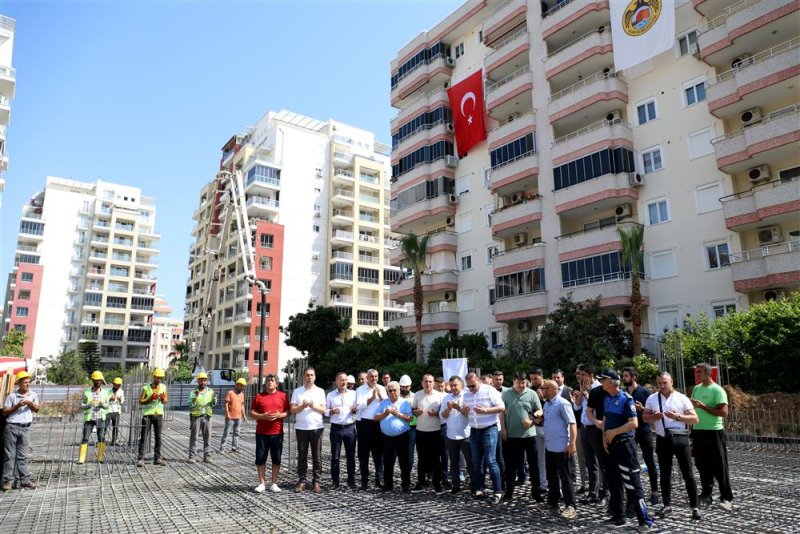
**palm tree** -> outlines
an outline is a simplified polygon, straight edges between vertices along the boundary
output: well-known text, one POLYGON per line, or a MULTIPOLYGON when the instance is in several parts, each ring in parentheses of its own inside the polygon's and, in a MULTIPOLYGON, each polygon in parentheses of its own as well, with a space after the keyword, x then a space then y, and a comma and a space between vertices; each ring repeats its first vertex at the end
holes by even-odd
POLYGON ((642 266, 644 257, 643 248, 643 226, 639 224, 633 224, 625 231, 618 225, 617 229, 622 245, 621 253, 623 265, 630 265, 631 271, 631 311, 633 356, 641 355, 641 293, 639 276, 642 266))
POLYGON ((426 268, 428 237, 427 235, 418 238, 414 233, 410 233, 402 240, 401 245, 404 256, 404 263, 413 269, 414 273, 414 281, 413 294, 415 322, 416 362, 423 363, 422 340, 423 291, 421 277, 423 272, 426 268))

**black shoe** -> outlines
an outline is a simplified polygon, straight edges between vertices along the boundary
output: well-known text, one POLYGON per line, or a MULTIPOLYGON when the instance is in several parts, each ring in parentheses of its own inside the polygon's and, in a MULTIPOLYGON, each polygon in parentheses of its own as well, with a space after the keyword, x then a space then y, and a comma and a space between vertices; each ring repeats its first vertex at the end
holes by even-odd
POLYGON ((460 486, 452 486, 450 493, 452 495, 456 495, 461 492, 461 490, 460 486))
POLYGON ((341 485, 337 482, 332 484, 331 489, 335 490, 339 488, 340 486, 341 485))
POLYGON ((598 506, 601 508, 608 506, 609 502, 609 498, 607 497, 603 497, 597 501, 598 506))
POLYGON ((434 492, 436 495, 440 495, 443 494, 443 489, 441 485, 437 486, 434 486, 434 492))
POLYGON ((442 482, 442 487, 445 489, 451 489, 452 487, 451 483, 447 480, 445 478, 442 482))
POLYGON ((612 523, 616 526, 624 526, 627 522, 626 518, 622 517, 613 517, 613 516, 610 518, 605 520, 606 523, 612 523))
POLYGON ((592 495, 590 495, 582 499, 580 499, 579 503, 584 505, 589 504, 596 504, 598 501, 597 497, 592 495))
POLYGON ((699 500, 700 505, 704 507, 706 507, 710 506, 713 502, 713 498, 709 495, 700 495, 699 500))
POLYGON ((416 494, 424 492, 424 488, 422 485, 418 484, 417 483, 410 491, 411 493, 416 494))
POLYGON ((348 485, 347 485, 349 489, 353 490, 357 489, 357 487, 355 483, 348 483, 348 485))
POLYGON ((651 505, 655 505, 659 504, 660 500, 660 496, 658 492, 656 491, 657 492, 652 492, 650 501, 651 505))
POLYGON ((360 488, 363 492, 364 491, 368 490, 368 483, 366 482, 362 482, 360 486, 360 488))
POLYGON ((404 487, 401 489, 401 493, 406 494, 410 494, 411 492, 410 488, 408 487, 404 487))
POLYGON ((695 520, 700 520, 702 516, 701 515, 698 508, 694 508, 692 511, 692 519, 695 520))
POLYGON ((577 495, 581 495, 587 492, 588 491, 586 487, 585 486, 581 486, 575 493, 577 495))
MULTIPOLYGON (((383 490, 384 488, 384 484, 378 481, 376 481, 375 485, 376 489, 380 489, 383 490)), ((389 488, 389 490, 390 492, 392 488, 389 488)))

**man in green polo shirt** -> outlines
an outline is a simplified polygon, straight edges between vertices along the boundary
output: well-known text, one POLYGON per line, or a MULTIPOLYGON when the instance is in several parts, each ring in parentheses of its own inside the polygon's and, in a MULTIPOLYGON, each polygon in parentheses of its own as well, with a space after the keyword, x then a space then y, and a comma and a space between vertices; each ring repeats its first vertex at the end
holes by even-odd
POLYGON ((701 480, 701 492, 699 499, 701 505, 708 506, 712 503, 712 492, 715 478, 719 484, 721 505, 726 510, 731 510, 733 497, 730 483, 726 441, 723 419, 728 416, 728 401, 726 391, 713 381, 711 375, 711 366, 705 362, 695 366, 700 383, 693 388, 691 400, 700 421, 692 427, 692 444, 695 454, 696 464, 701 480))
POLYGON ((540 400, 537 393, 526 387, 526 376, 524 372, 516 372, 514 376, 513 387, 502 392, 502 399, 505 406, 505 412, 501 418, 501 436, 507 456, 505 474, 506 483, 505 488, 504 501, 512 501, 518 467, 524 462, 525 454, 527 456, 533 499, 541 503, 543 499, 538 490, 539 468, 535 438, 537 432, 533 420, 542 416, 542 409, 540 400))

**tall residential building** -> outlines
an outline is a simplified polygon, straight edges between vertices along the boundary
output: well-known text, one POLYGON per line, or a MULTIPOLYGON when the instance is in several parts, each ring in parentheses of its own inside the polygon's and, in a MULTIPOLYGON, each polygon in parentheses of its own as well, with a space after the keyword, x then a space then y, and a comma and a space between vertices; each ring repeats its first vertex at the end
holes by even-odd
MULTIPOLYGON (((493 347, 501 348, 508 336, 537 329, 565 294, 577 301, 600 296, 603 308, 629 321, 630 269, 621 262, 617 226, 644 225, 643 333, 659 334, 689 314, 719 316, 795 289, 800 285, 800 90, 800 52, 797 20, 800 3, 788 0, 743 1, 732 4, 710 0, 678 1, 674 48, 623 72, 614 72, 608 2, 548 1, 470 1, 402 48, 391 64, 391 103, 398 111, 392 123, 392 230, 402 233, 430 233, 429 271, 425 273, 425 342, 449 331, 485 333, 493 347), (488 139, 459 160, 455 156, 452 124, 446 88, 483 68, 488 139)), ((393 298, 411 300, 410 283, 393 287, 393 298)), ((396 322, 413 332, 411 316, 396 322)))
POLYGON ((15 20, 4 16, 0 15, 0 192, 3 191, 5 183, 4 174, 8 167, 8 159, 6 147, 7 131, 10 120, 10 103, 15 94, 16 72, 12 65, 15 28, 15 20))
POLYGON ((77 349, 79 341, 97 340, 103 368, 131 367, 148 364, 149 358, 155 289, 159 235, 154 230, 156 210, 153 199, 143 196, 139 188, 99 181, 88 183, 47 176, 46 186, 23 207, 13 271, 9 274, 4 311, 4 331, 21 330, 29 336, 23 349, 27 357, 54 357, 63 349, 77 349))
POLYGON ((170 318, 173 310, 162 296, 156 294, 153 310, 149 366, 153 368, 157 367, 164 368, 168 367, 171 361, 175 357, 174 350, 175 343, 182 341, 183 333, 183 321, 179 319, 170 318))
MULTIPOLYGON (((253 230, 256 276, 267 285, 265 344, 266 372, 280 372, 289 359, 301 356, 296 350, 285 345, 278 326, 288 324, 290 316, 307 310, 310 305, 334 306, 342 315, 351 318, 350 336, 384 327, 388 318, 405 310, 389 300, 389 285, 399 279, 400 269, 389 265, 388 250, 398 244, 390 235, 388 212, 388 147, 374 140, 374 134, 334 121, 321 121, 285 111, 267 113, 255 126, 232 138, 224 145, 220 169, 242 173, 246 197, 246 210, 253 230)), ((258 366, 260 294, 245 281, 234 214, 219 178, 202 188, 199 207, 195 212, 194 242, 190 248, 190 275, 186 291, 185 334, 195 350, 204 352, 206 368, 246 368, 254 375, 258 366)))

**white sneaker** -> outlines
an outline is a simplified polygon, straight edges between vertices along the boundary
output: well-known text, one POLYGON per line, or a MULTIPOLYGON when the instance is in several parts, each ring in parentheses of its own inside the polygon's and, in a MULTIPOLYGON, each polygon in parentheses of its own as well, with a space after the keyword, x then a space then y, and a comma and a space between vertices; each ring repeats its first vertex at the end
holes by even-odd
POLYGON ((725 500, 720 501, 720 505, 723 509, 727 511, 731 511, 733 507, 732 503, 733 502, 725 500))
POLYGON ((265 490, 265 484, 259 484, 254 490, 255 492, 260 493, 264 492, 265 490))
POLYGON ((279 486, 275 483, 273 483, 270 487, 270 491, 276 493, 281 492, 281 490, 279 486))

